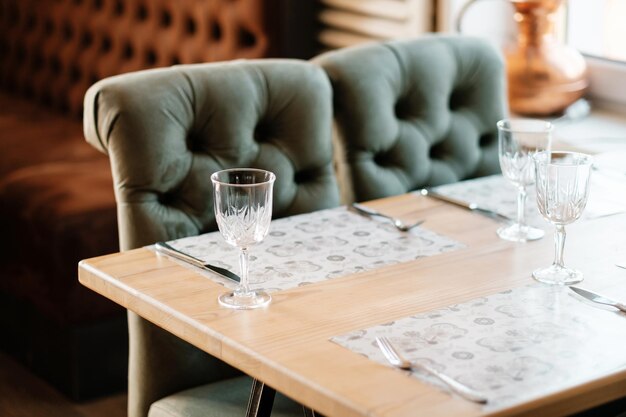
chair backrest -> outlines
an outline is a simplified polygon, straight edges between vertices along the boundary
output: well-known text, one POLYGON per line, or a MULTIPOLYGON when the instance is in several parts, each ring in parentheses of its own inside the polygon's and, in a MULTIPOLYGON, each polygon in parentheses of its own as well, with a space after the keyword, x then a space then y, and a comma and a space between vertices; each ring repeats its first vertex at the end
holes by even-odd
POLYGON ((212 197, 211 173, 224 168, 252 167, 270 170, 277 174, 274 192, 274 218, 339 205, 338 188, 333 168, 331 136, 332 114, 331 91, 327 78, 321 69, 307 62, 295 60, 252 60, 221 63, 187 65, 129 73, 102 80, 91 87, 85 97, 84 128, 87 141, 109 155, 112 167, 118 211, 121 249, 128 249, 152 243, 216 230, 212 197))
POLYGON ((343 146, 354 199, 359 201, 400 194, 422 187, 436 185, 499 172, 496 122, 506 114, 504 65, 501 57, 491 45, 476 38, 456 36, 432 35, 416 39, 368 44, 325 53, 313 61, 322 66, 329 76, 333 89, 335 118, 340 141, 343 146))

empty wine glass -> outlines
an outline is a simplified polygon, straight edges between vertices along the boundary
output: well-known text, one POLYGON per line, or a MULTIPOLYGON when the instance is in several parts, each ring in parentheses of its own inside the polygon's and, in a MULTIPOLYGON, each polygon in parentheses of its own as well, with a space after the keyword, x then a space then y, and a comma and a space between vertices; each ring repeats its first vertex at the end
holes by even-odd
POLYGON ((263 291, 253 291, 249 288, 248 271, 248 251, 250 247, 262 241, 268 233, 272 215, 272 194, 275 175, 268 171, 256 169, 246 169, 242 168, 219 171, 212 174, 211 179, 214 191, 214 203, 216 220, 221 234, 227 243, 240 249, 239 259, 241 274, 241 281, 234 291, 220 295, 218 299, 220 304, 229 308, 244 309, 251 309, 266 306, 271 300, 271 296, 263 291))
POLYGON ((543 217, 556 226, 555 237, 555 257, 552 265, 546 268, 538 269, 533 272, 533 277, 537 280, 545 283, 567 285, 582 281, 583 277, 581 271, 565 268, 563 260, 563 253, 566 235, 565 230, 565 225, 573 222, 580 217, 586 205, 589 192, 589 181, 592 168, 592 157, 585 154, 573 152, 542 152, 535 155, 537 202, 539 210, 543 217))
POLYGON ((539 239, 544 236, 544 231, 527 225, 525 219, 526 187, 533 184, 535 180, 535 170, 533 160, 533 155, 538 152, 550 149, 553 126, 550 122, 534 119, 505 119, 497 123, 499 142, 499 157, 501 169, 504 176, 518 188, 517 204, 517 215, 516 222, 499 228, 497 232, 502 239, 519 242, 529 241, 539 239))

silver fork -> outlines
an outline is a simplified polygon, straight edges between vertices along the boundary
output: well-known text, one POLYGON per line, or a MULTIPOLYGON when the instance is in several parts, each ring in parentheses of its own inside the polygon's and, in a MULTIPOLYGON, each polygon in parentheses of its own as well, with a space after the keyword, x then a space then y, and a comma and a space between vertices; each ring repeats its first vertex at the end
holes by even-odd
POLYGON ((425 220, 419 220, 411 224, 406 224, 401 220, 387 215, 370 208, 357 203, 352 203, 351 207, 359 213, 368 216, 376 216, 384 218, 391 220, 394 226, 399 230, 405 232, 410 230, 422 224, 425 220))
POLYGON ((449 388, 462 397, 470 401, 482 404, 486 404, 488 401, 486 397, 444 374, 443 374, 427 365, 420 363, 410 361, 403 357, 387 338, 383 337, 377 337, 376 341, 381 351, 389 363, 401 369, 410 370, 418 370, 423 371, 437 378, 448 386, 449 388))

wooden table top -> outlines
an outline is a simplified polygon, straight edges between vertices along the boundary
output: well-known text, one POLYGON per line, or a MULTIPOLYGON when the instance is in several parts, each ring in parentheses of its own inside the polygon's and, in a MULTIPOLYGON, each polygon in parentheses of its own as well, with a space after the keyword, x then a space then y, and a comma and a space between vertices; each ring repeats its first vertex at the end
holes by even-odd
MULTIPOLYGON (((421 196, 403 195, 369 203, 374 208, 409 221, 425 217, 424 227, 466 244, 464 249, 275 293, 271 305, 266 309, 247 311, 228 310, 218 305, 217 298, 224 288, 199 274, 147 249, 139 249, 81 261, 79 268, 79 279, 81 283, 187 341, 329 417, 372 416, 389 417, 414 416, 416 410, 430 416, 540 415, 561 415, 571 413, 626 396, 626 370, 621 370, 570 389, 504 410, 490 411, 395 370, 365 358, 329 341, 331 337, 421 312, 443 307, 532 283, 531 272, 552 262, 554 247, 551 230, 541 240, 522 244, 503 241, 496 236, 497 223, 486 217, 421 196)), ((566 265, 580 269, 585 275, 584 287, 626 299, 626 269, 616 268, 615 263, 626 264, 626 213, 568 225, 565 252, 566 265)))

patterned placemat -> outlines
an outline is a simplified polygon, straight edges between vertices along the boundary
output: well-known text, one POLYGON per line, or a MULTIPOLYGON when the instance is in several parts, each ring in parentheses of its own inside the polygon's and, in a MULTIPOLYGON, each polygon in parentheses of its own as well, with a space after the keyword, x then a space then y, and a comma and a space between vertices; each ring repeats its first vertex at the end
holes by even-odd
MULTIPOLYGON (((388 365, 375 343, 375 336, 385 336, 412 360, 426 363, 465 384, 487 395, 490 402, 486 407, 495 409, 511 405, 582 383, 610 371, 626 367, 626 315, 582 299, 566 287, 534 284, 499 293, 360 330, 332 338, 334 342, 379 363, 388 365)), ((417 373, 411 375, 442 387, 436 379, 417 373)))
MULTIPOLYGON (((433 188, 439 193, 465 201, 475 203, 482 207, 490 209, 509 217, 515 220, 517 213, 517 188, 501 175, 494 175, 445 185, 433 188)), ((626 212, 626 177, 623 179, 597 172, 593 172, 590 187, 590 194, 588 203, 583 213, 581 220, 586 220, 622 212, 626 212)), ((547 229, 552 227, 540 214, 537 207, 535 186, 528 186, 527 191, 527 198, 525 214, 527 223, 532 226, 547 229)))
MULTIPOLYGON (((250 286, 254 289, 262 288, 268 291, 278 291, 382 267, 388 265, 405 262, 462 248, 464 245, 420 226, 405 232, 398 231, 388 220, 371 218, 356 214, 344 207, 340 207, 279 219, 272 221, 269 234, 261 244, 250 248, 250 286)), ((219 232, 215 232, 167 242, 179 250, 210 263, 239 273, 238 258, 239 250, 226 244, 219 232)), ((232 282, 206 271, 205 275, 228 287, 235 287, 232 282)))

